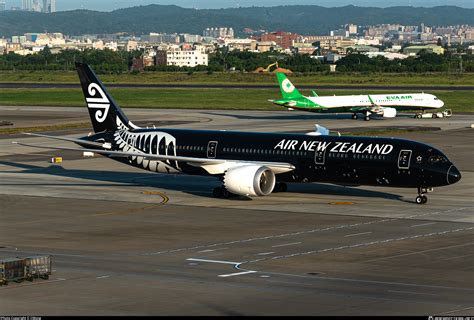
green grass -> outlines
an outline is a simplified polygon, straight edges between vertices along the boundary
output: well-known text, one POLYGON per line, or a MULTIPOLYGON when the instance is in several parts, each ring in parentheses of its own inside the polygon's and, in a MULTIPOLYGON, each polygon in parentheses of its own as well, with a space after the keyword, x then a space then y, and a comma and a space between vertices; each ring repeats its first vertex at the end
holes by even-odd
MULTIPOLYGON (((166 108, 199 109, 281 110, 282 108, 272 104, 268 99, 276 99, 280 97, 279 89, 163 89, 133 88, 113 88, 109 90, 116 101, 123 107, 166 108)), ((85 106, 84 99, 80 89, 0 89, 0 105, 25 106, 85 106)), ((451 108, 455 112, 474 112, 473 104, 474 96, 474 91, 436 91, 435 94, 444 101, 447 108, 451 108)), ((319 90, 320 95, 341 95, 360 94, 360 91, 352 90, 319 90)), ((401 91, 391 91, 383 90, 384 93, 401 93, 401 91)), ((378 93, 373 89, 370 93, 378 93)), ((304 90, 303 94, 311 94, 304 90)))
MULTIPOLYGON (((358 73, 320 73, 318 74, 296 74, 289 76, 295 85, 310 85, 316 88, 320 85, 343 85, 404 86, 447 86, 452 85, 461 86, 474 85, 474 73, 454 74, 392 74, 376 73, 372 74, 358 73)), ((125 83, 162 84, 166 83, 185 84, 230 84, 253 85, 258 84, 277 85, 275 74, 233 73, 214 73, 209 75, 204 72, 196 72, 191 75, 184 73, 156 72, 147 72, 139 74, 99 75, 104 83, 125 83)), ((0 71, 0 82, 27 82, 50 83, 78 83, 78 78, 75 71, 46 72, 38 71, 18 71, 12 72, 0 71)))

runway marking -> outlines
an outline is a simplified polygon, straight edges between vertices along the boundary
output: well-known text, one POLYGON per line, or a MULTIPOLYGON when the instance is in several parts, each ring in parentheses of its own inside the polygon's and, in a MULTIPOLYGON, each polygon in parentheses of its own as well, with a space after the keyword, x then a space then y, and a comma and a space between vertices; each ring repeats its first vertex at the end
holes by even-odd
POLYGON ((408 239, 416 239, 422 237, 428 237, 437 235, 441 235, 450 233, 454 233, 464 231, 474 230, 474 227, 467 228, 460 228, 458 229, 441 231, 436 233, 422 234, 411 236, 392 239, 381 240, 351 245, 342 246, 334 248, 330 248, 315 250, 304 252, 300 252, 284 255, 258 259, 242 262, 242 264, 249 263, 254 263, 269 260, 275 260, 294 257, 326 252, 331 251, 335 251, 352 248, 362 247, 366 247, 379 244, 400 241, 408 239))
MULTIPOLYGON (((428 288, 450 290, 465 291, 470 292, 474 292, 474 289, 469 288, 449 287, 445 286, 429 285, 409 283, 384 281, 370 280, 332 277, 318 276, 318 281, 323 280, 339 281, 361 283, 377 284, 402 286, 411 287, 428 288)), ((294 274, 276 272, 260 271, 259 272, 272 275, 286 276, 290 277, 310 279, 315 279, 314 276, 294 274)))
POLYGON ((162 200, 161 204, 165 204, 169 202, 170 199, 169 198, 165 193, 158 191, 143 191, 142 193, 145 195, 159 195, 162 199, 162 200))
POLYGON ((399 293, 407 294, 424 295, 438 296, 437 294, 423 293, 414 292, 408 291, 389 290, 388 291, 388 292, 399 293))
POLYGON ((418 227, 430 225, 436 224, 438 222, 430 222, 428 223, 420 224, 409 226, 413 228, 415 227, 418 227))
MULTIPOLYGON (((401 218, 388 218, 357 223, 333 226, 324 228, 320 228, 308 230, 286 233, 276 235, 264 236, 240 240, 236 240, 211 244, 199 245, 198 246, 181 248, 148 253, 142 253, 143 256, 150 256, 188 251, 210 248, 219 246, 223 246, 237 244, 241 244, 250 242, 261 241, 272 239, 296 236, 320 232, 336 230, 370 225, 401 220, 430 215, 445 214, 470 208, 472 207, 463 207, 461 208, 457 208, 444 211, 431 212, 413 215, 401 218)), ((361 218, 367 218, 366 216, 361 218)))
POLYGON ((204 262, 213 263, 224 264, 237 265, 242 264, 239 262, 224 261, 216 260, 199 259, 197 258, 188 258, 187 261, 204 262))
POLYGON ((101 279, 108 278, 111 276, 109 275, 105 275, 103 276, 99 276, 95 278, 97 279, 101 279))
POLYGON ((257 273, 257 271, 245 271, 243 272, 229 274, 221 275, 217 276, 219 277, 230 277, 242 275, 249 274, 257 273))
POLYGON ((472 307, 469 307, 461 309, 452 310, 440 313, 437 314, 439 315, 450 314, 455 312, 468 310, 470 309, 474 309, 474 306, 470 306, 472 307))
POLYGON ((286 244, 276 245, 272 246, 272 248, 282 247, 286 246, 290 246, 300 244, 303 242, 293 242, 295 243, 290 243, 286 244))
POLYGON ((261 253, 255 254, 261 256, 270 255, 276 252, 263 252, 265 253, 261 253))
POLYGON ((222 250, 226 250, 230 248, 225 247, 227 248, 210 249, 202 250, 203 251, 198 251, 198 253, 206 253, 218 251, 222 250))
POLYGON ((371 232, 367 232, 352 234, 346 235, 343 237, 351 237, 361 235, 370 234, 374 232, 369 231, 371 232))

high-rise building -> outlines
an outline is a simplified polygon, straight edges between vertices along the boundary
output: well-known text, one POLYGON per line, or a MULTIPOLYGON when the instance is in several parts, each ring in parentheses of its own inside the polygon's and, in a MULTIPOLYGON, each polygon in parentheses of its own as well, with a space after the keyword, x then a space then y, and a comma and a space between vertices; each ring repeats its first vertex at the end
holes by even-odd
POLYGON ((22 0, 21 5, 21 9, 26 11, 30 11, 32 7, 33 1, 31 0, 22 0))
POLYGON ((56 12, 56 0, 43 0, 42 8, 42 12, 47 13, 52 13, 56 12))
POLYGON ((21 4, 21 9, 27 11, 33 11, 40 12, 42 11, 42 7, 40 3, 40 0, 22 0, 21 4))
POLYGON ((6 1, 4 0, 0 0, 0 11, 2 11, 6 10, 6 1))

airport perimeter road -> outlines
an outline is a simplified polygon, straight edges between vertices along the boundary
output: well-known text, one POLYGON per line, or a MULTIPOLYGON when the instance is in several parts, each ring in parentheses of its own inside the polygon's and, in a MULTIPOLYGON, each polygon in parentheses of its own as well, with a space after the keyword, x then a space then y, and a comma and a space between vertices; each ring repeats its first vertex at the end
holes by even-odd
MULTIPOLYGON (((62 142, 17 135, 0 137, 0 258, 40 254, 53 254, 54 270, 52 278, 0 287, 0 309, 3 314, 42 315, 474 315, 474 164, 473 160, 474 130, 465 126, 474 119, 472 115, 457 115, 450 119, 423 122, 423 125, 440 127, 439 131, 402 133, 396 135, 430 143, 444 151, 461 170, 462 180, 454 185, 435 189, 426 205, 415 205, 416 190, 367 187, 347 187, 319 184, 289 184, 289 191, 255 199, 214 199, 211 190, 220 183, 215 178, 154 174, 132 168, 102 157, 84 159, 72 152, 59 153, 11 145, 12 140, 58 145, 62 142), (47 162, 54 155, 64 156, 64 162, 58 166, 47 162)), ((187 112, 174 117, 169 110, 163 110, 153 119, 148 111, 132 110, 130 118, 142 121, 184 121, 179 126, 236 129, 254 129, 258 131, 301 131, 313 125, 314 119, 291 115, 250 112, 187 112)), ((407 125, 416 119, 402 118, 367 123, 338 117, 323 119, 324 125, 353 128, 357 126, 407 125)), ((79 136, 88 130, 80 130, 67 135, 79 136)), ((72 117, 82 118, 83 114, 75 113, 72 117)), ((72 115, 58 112, 57 117, 72 115)))

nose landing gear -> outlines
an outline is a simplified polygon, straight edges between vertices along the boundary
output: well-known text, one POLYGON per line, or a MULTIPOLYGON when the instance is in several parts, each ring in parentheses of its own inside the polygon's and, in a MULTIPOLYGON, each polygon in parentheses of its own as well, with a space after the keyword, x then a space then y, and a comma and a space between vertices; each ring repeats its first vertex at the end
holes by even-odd
POLYGON ((419 204, 426 204, 428 200, 428 199, 425 195, 426 193, 434 191, 433 190, 433 188, 423 188, 419 187, 418 190, 418 195, 415 200, 416 203, 419 204))

